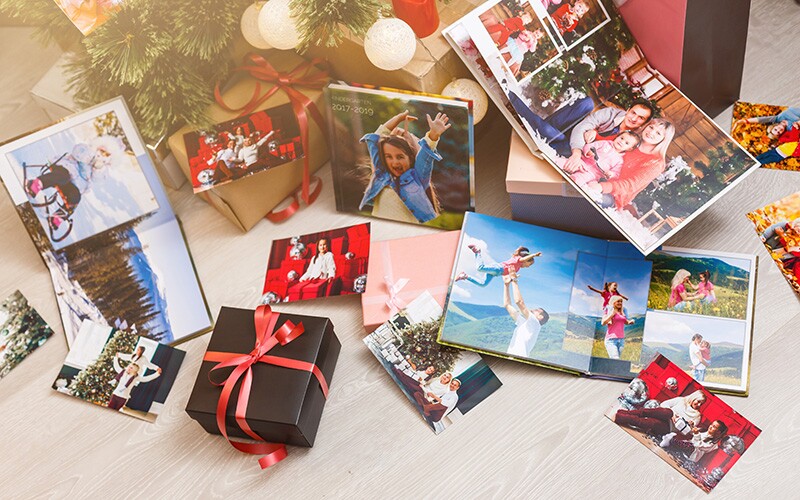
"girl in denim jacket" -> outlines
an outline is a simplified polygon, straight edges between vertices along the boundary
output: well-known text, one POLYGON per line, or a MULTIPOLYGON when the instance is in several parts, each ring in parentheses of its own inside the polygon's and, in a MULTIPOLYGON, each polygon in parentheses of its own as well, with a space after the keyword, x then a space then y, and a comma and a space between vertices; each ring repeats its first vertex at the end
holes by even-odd
POLYGON ((368 145, 372 166, 372 175, 359 206, 359 211, 369 204, 373 204, 373 215, 381 215, 376 213, 378 206, 391 204, 387 197, 399 197, 410 217, 389 217, 395 219, 404 219, 425 223, 439 216, 438 205, 431 183, 431 178, 434 162, 443 159, 436 150, 439 138, 451 125, 446 114, 438 113, 434 119, 426 115, 429 127, 427 134, 419 140, 407 131, 407 122, 418 120, 406 110, 379 126, 375 133, 367 134, 360 140, 368 145), (403 129, 398 127, 401 123, 405 125, 403 129))

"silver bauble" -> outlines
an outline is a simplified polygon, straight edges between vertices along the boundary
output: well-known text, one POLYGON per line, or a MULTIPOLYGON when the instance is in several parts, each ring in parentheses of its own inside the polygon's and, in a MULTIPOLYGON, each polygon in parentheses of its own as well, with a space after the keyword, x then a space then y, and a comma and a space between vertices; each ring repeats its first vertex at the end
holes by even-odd
POLYGON ((649 409, 654 408, 658 408, 660 404, 658 400, 653 399, 649 399, 651 400, 647 400, 644 404, 644 408, 648 408, 649 409))
POLYGON ((260 304, 265 305, 272 305, 277 304, 281 302, 281 297, 274 292, 270 291, 262 295, 261 299, 260 304))
POLYGON ((364 293, 366 288, 367 280, 367 274, 362 274, 357 277, 354 281, 353 286, 353 291, 356 293, 364 293))
POLYGON ((670 377, 666 380, 665 385, 665 387, 671 391, 677 391, 678 387, 678 382, 676 378, 674 377, 670 377))
POLYGON ((287 280, 291 282, 296 280, 299 278, 299 274, 296 270, 292 270, 287 273, 287 280))
POLYGON ((305 244, 298 242, 291 248, 289 254, 292 259, 298 260, 303 259, 307 251, 305 244))

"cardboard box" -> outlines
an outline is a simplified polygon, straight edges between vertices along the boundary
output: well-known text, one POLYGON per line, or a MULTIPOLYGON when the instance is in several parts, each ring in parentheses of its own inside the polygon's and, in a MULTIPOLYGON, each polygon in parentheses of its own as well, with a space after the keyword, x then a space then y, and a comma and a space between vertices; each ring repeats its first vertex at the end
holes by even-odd
MULTIPOLYGON (((325 403, 325 398, 317 378, 310 372, 286 368, 263 363, 256 363, 252 366, 253 380, 249 403, 246 410, 246 420, 251 429, 266 441, 308 447, 313 445, 325 403)), ((327 318, 285 314, 280 314, 276 325, 278 329, 287 320, 304 327, 304 333, 285 345, 277 345, 269 351, 269 355, 314 363, 319 368, 328 384, 330 384, 341 346, 334 332, 332 322, 327 318)), ((253 310, 222 307, 208 346, 208 351, 248 354, 253 350, 256 338, 253 310)), ((187 413, 209 433, 220 434, 216 421, 216 408, 223 387, 210 384, 209 372, 218 363, 203 361, 186 408, 187 413)), ((250 439, 235 421, 235 411, 239 386, 232 393, 226 414, 226 430, 230 436, 250 439)), ((213 380, 223 380, 233 369, 224 369, 211 375, 213 380)))
POLYGON ((371 331, 389 320, 393 314, 386 302, 391 299, 386 278, 395 283, 402 279, 409 281, 395 296, 406 305, 427 290, 438 304, 443 307, 448 291, 453 265, 457 251, 461 231, 450 231, 407 238, 371 242, 367 286, 362 298, 363 321, 367 331, 371 331), (423 248, 426 256, 423 260, 407 257, 417 254, 423 248))
POLYGON ((511 132, 511 140, 506 177, 506 188, 509 194, 513 220, 587 235, 600 238, 617 240, 622 238, 620 232, 607 220, 545 160, 535 157, 516 133, 511 132))
MULTIPOLYGON (((290 162, 206 191, 199 195, 245 232, 249 230, 288 196, 300 187, 303 177, 304 159, 300 158, 290 162)), ((304 152, 310 159, 309 169, 312 174, 328 161, 330 154, 325 133, 325 127, 320 127, 309 115, 309 150, 304 152)), ((250 100, 258 81, 249 77, 233 79, 223 94, 223 101, 231 108, 242 106, 250 100)), ((190 167, 183 135, 195 129, 187 125, 183 127, 169 137, 168 145, 186 178, 190 178, 190 167)), ((291 51, 271 51, 268 56, 270 62, 279 72, 289 72, 304 60, 291 51)), ((214 124, 236 119, 240 114, 227 111, 215 104, 207 112, 214 124)), ((324 118, 325 103, 322 89, 298 88, 301 92, 313 101, 324 118)), ((278 91, 254 111, 276 107, 291 102, 285 92, 278 91)), ((269 84, 260 81, 262 93, 270 89, 269 84)))

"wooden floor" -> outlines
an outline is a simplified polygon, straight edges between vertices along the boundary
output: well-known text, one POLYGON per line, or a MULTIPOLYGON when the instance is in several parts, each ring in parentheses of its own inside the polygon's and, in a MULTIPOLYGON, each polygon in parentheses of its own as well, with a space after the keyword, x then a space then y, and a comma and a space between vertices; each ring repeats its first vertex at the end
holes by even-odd
MULTIPOLYGON (((263 473, 252 458, 235 451, 220 437, 208 435, 183 412, 209 336, 186 342, 187 359, 157 424, 149 424, 63 396, 50 388, 67 353, 48 273, 5 194, 0 199, 0 298, 19 288, 59 333, 0 382, 0 425, 3 429, 0 498, 164 497, 377 498, 551 497, 568 498, 706 498, 703 492, 602 415, 623 387, 620 383, 582 379, 512 362, 488 359, 505 386, 443 434, 435 437, 364 345, 359 298, 342 297, 285 306, 284 310, 332 317, 343 347, 314 449, 291 448, 288 460, 263 473)), ((760 255, 750 398, 723 397, 764 431, 712 494, 721 498, 796 498, 800 465, 800 378, 798 374, 800 304, 765 252, 744 213, 800 189, 800 173, 759 170, 669 242, 673 245, 760 255)), ((270 240, 363 221, 335 212, 329 167, 322 171, 326 187, 316 204, 280 226, 264 221, 244 235, 185 187, 169 194, 183 225, 214 316, 222 305, 253 308, 259 298, 270 240)), ((800 9, 792 0, 753 0, 742 98, 756 102, 800 104, 797 79, 800 9)), ((0 140, 47 123, 46 117, 28 97, 28 90, 55 61, 59 51, 39 48, 25 28, 1 28, 0 41, 0 140)), ((502 160, 478 164, 477 199, 479 212, 510 217, 502 160)), ((383 240, 425 232, 414 226, 374 220, 372 237, 383 240)), ((506 148, 508 129, 496 126, 489 139, 506 148)), ((717 120, 728 130, 730 109, 717 120)))

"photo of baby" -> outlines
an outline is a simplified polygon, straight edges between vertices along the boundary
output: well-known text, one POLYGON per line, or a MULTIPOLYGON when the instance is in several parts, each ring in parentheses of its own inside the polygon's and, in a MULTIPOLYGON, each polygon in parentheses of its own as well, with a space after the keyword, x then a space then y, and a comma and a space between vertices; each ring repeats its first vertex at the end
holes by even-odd
POLYGON ((330 85, 326 93, 330 113, 333 177, 338 210, 449 229, 459 228, 464 212, 474 210, 473 151, 472 113, 469 103, 450 98, 393 92, 375 89, 330 85))
POLYGON ((800 170, 800 107, 791 107, 751 103, 740 101, 734 103, 731 135, 765 167, 787 170, 800 170))
POLYGON ((546 26, 545 22, 539 17, 530 3, 524 0, 502 0, 478 16, 495 46, 503 62, 511 74, 517 81, 525 79, 529 75, 535 73, 543 66, 559 55, 559 51, 554 38, 546 26))

